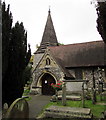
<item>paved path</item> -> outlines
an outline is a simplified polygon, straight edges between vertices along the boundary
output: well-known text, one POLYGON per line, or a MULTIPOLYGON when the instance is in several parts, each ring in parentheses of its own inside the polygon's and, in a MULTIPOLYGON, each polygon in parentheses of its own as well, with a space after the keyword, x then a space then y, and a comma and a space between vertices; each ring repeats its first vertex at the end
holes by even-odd
POLYGON ((49 103, 49 102, 51 98, 51 96, 37 95, 30 95, 31 99, 32 100, 28 101, 29 107, 29 118, 34 118, 38 116, 38 115, 42 110, 44 106, 48 103, 49 103))

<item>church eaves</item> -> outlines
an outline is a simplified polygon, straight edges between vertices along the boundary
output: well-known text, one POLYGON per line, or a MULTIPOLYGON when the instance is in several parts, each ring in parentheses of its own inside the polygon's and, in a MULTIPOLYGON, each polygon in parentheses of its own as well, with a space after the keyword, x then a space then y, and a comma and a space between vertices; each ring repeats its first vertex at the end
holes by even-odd
POLYGON ((47 20, 44 31, 42 38, 42 40, 40 46, 36 52, 36 54, 40 53, 44 53, 46 48, 49 46, 58 46, 58 43, 55 31, 52 20, 51 15, 50 9, 49 8, 47 20))

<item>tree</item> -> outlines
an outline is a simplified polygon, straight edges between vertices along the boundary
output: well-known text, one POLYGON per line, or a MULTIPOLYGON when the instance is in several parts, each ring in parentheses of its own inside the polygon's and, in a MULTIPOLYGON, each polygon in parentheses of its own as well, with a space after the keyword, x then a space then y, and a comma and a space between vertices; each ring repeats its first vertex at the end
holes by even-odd
POLYGON ((8 67, 8 59, 9 55, 8 57, 9 53, 8 51, 9 49, 9 44, 11 35, 12 21, 12 15, 9 9, 10 9, 10 8, 9 4, 7 10, 6 7, 5 2, 3 2, 2 7, 2 55, 3 53, 2 59, 2 63, 3 67, 2 72, 2 77, 4 78, 5 75, 8 67))
POLYGON ((23 73, 25 68, 26 68, 27 65, 31 56, 31 51, 29 46, 29 49, 27 53, 27 32, 25 30, 22 21, 20 24, 18 21, 12 29, 12 31, 11 40, 9 46, 10 47, 9 50, 9 60, 8 73, 7 73, 9 77, 8 78, 9 82, 8 85, 9 85, 12 92, 11 93, 12 98, 8 100, 11 101, 13 102, 16 98, 17 98, 21 97, 23 93, 24 87, 23 73))
POLYGON ((10 7, 9 4, 6 10, 6 5, 4 1, 2 4, 2 98, 3 100, 1 101, 6 102, 6 88, 5 90, 6 85, 5 87, 7 79, 6 73, 8 72, 8 67, 9 63, 8 59, 9 61, 9 44, 11 36, 12 21, 12 15, 10 11, 10 7))
POLYGON ((3 4, 3 8, 2 12, 3 16, 2 22, 3 20, 3 27, 2 25, 3 32, 2 30, 3 36, 3 61, 4 59, 3 68, 3 81, 2 79, 3 87, 3 103, 7 102, 9 105, 16 99, 22 96, 24 88, 23 72, 27 65, 31 56, 31 51, 30 46, 29 44, 29 49, 27 53, 27 33, 22 22, 21 23, 17 22, 16 23, 14 27, 12 27, 12 15, 9 11, 9 5, 6 11, 6 7, 4 2, 3 4))
POLYGON ((23 76, 24 84, 27 84, 29 82, 33 82, 31 80, 31 76, 32 64, 30 62, 26 67, 24 71, 23 76))
POLYGON ((97 4, 97 8, 96 8, 98 16, 97 23, 97 29, 99 33, 106 44, 106 2, 98 2, 97 4))
MULTIPOLYGON (((105 44, 104 45, 104 65, 106 65, 106 1, 102 2, 97 2, 97 8, 96 8, 98 16, 97 21, 97 29, 103 40, 105 44)), ((106 67, 105 69, 105 80, 106 78, 106 67)), ((106 82, 105 85, 106 87, 106 82)))

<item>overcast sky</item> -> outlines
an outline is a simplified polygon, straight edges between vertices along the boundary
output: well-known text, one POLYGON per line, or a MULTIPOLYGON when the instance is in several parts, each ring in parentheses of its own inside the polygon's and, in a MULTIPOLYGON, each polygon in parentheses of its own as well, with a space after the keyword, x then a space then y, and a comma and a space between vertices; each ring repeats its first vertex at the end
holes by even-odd
POLYGON ((90 4, 90 1, 92 0, 5 0, 6 4, 10 4, 10 9, 12 13, 13 17, 13 25, 17 22, 15 21, 23 22, 24 26, 28 33, 28 43, 32 44, 31 45, 32 54, 36 49, 36 44, 40 45, 43 33, 47 18, 48 14, 49 7, 50 5, 52 19, 56 33, 58 41, 59 42, 65 44, 78 43, 83 42, 100 40, 102 39, 98 32, 96 28, 97 24, 96 23, 97 16, 95 8, 95 6, 90 4))

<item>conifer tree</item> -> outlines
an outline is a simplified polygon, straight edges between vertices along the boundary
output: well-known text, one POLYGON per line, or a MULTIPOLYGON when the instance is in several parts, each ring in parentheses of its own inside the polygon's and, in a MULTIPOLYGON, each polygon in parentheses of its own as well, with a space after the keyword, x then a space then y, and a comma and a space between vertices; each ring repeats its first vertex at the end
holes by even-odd
POLYGON ((98 2, 97 4, 97 8, 96 8, 98 16, 97 23, 97 29, 99 33, 106 44, 106 2, 98 2))
POLYGON ((3 67, 3 74, 2 72, 3 77, 2 82, 3 86, 2 95, 3 93, 3 98, 2 102, 5 103, 5 102, 9 104, 9 105, 16 99, 22 96, 22 95, 24 88, 23 72, 27 65, 31 56, 31 52, 30 45, 27 53, 27 33, 22 22, 21 23, 17 22, 16 23, 14 27, 12 27, 12 15, 9 9, 9 4, 6 10, 6 4, 3 1, 2 8, 2 23, 3 21, 2 30, 3 41, 2 44, 3 48, 2 52, 3 60, 3 64, 2 69, 3 67))
POLYGON ((8 67, 8 62, 9 54, 8 49, 9 51, 9 43, 11 38, 11 34, 12 22, 12 15, 10 11, 10 7, 9 4, 7 10, 6 7, 5 2, 3 2, 2 7, 2 55, 3 53, 2 60, 3 67, 2 72, 2 77, 4 78, 5 75, 8 67))
POLYGON ((6 90, 8 86, 5 85, 8 84, 7 75, 8 71, 9 59, 9 44, 11 39, 11 35, 12 21, 12 15, 10 11, 10 7, 9 4, 6 10, 6 5, 4 1, 2 4, 2 100, 3 98, 2 103, 5 103, 6 101, 7 95, 5 95, 9 93, 6 92, 6 90))
MULTIPOLYGON (((105 44, 104 44, 104 53, 103 54, 104 54, 104 65, 106 65, 106 1, 103 2, 97 2, 97 7, 96 10, 97 10, 98 18, 97 18, 97 29, 100 35, 100 34, 105 44)), ((106 79, 106 67, 105 67, 105 79, 106 79)), ((106 86, 106 83, 105 83, 105 86, 106 86)), ((106 80, 105 81, 106 81, 106 80)))

